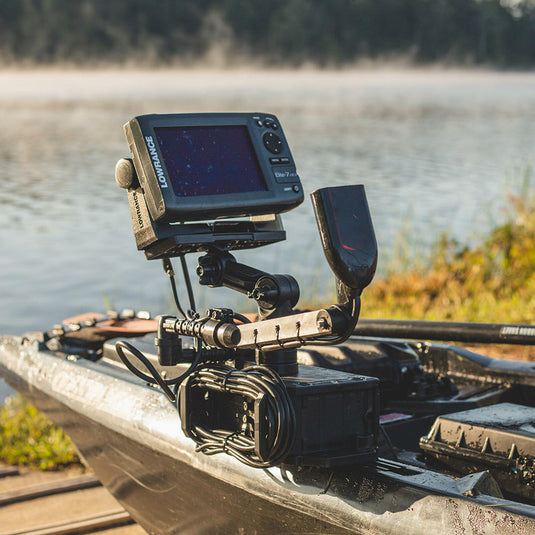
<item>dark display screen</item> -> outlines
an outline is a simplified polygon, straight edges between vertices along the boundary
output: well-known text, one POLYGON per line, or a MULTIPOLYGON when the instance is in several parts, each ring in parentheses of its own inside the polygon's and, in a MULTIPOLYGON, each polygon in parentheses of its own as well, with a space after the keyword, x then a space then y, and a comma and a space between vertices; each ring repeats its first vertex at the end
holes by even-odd
POLYGON ((212 126, 210 127, 156 127, 154 131, 167 172, 176 196, 182 197, 241 193, 267 190, 246 126, 212 126))

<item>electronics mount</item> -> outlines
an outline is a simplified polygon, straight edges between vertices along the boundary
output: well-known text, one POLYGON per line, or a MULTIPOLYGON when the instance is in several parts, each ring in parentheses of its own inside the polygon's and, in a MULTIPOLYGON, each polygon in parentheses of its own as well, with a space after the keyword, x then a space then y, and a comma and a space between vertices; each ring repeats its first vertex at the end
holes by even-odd
POLYGON ((136 244, 148 259, 161 259, 172 283, 173 292, 180 316, 160 316, 156 341, 160 366, 173 366, 189 362, 190 368, 174 382, 164 380, 139 351, 125 342, 117 343, 117 353, 130 370, 146 380, 148 376, 135 368, 126 355, 127 351, 141 361, 171 400, 176 401, 185 434, 197 442, 199 451, 209 454, 226 452, 249 465, 263 467, 283 462, 329 466, 368 461, 375 456, 378 420, 377 379, 298 365, 296 349, 311 340, 318 344, 339 344, 351 335, 359 317, 361 293, 374 277, 377 259, 377 246, 363 185, 323 188, 311 194, 325 255, 337 278, 338 304, 311 312, 294 311, 300 294, 298 282, 290 275, 271 274, 238 262, 229 251, 258 247, 286 239, 280 213, 296 207, 303 201, 303 192, 290 150, 278 119, 269 113, 245 114, 216 114, 148 115, 134 118, 124 126, 133 159, 121 159, 116 166, 116 183, 127 190, 136 244), (256 301, 259 321, 253 322, 229 309, 211 309, 203 316, 195 312, 191 287, 183 256, 192 252, 202 252, 197 271, 200 285, 231 288, 256 301), (185 313, 178 300, 170 257, 180 257, 192 309, 185 313), (182 336, 194 338, 196 351, 182 351, 182 336), (313 420, 320 437, 311 437, 307 427, 313 420), (342 427, 334 424, 342 412, 347 420, 342 427), (314 407, 319 399, 322 416, 318 422, 314 407), (245 413, 236 421, 236 406, 244 407, 245 413))

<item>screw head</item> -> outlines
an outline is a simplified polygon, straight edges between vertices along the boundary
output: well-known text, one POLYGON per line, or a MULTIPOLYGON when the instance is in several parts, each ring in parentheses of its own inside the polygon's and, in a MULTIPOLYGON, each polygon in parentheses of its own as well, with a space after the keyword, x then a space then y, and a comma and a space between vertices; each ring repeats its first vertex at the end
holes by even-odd
POLYGON ((319 330, 324 330, 328 329, 329 325, 326 318, 319 318, 317 321, 316 325, 319 330))

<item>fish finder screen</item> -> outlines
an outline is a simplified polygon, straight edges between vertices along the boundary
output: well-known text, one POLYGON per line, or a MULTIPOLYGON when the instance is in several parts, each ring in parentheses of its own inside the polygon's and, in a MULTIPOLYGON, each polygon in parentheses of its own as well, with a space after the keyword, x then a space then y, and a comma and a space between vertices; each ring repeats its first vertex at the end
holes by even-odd
POLYGON ((214 126, 212 127, 156 127, 154 130, 163 160, 176 196, 182 197, 266 191, 267 188, 256 157, 246 126, 214 126))

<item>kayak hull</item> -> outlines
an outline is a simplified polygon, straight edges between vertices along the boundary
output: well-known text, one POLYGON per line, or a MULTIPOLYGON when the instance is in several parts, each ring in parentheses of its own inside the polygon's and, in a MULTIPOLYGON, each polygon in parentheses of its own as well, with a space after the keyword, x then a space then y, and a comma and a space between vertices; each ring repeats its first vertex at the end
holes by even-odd
POLYGON ((118 366, 102 361, 94 362, 44 351, 39 344, 12 337, 0 337, 0 375, 68 433, 84 458, 102 482, 140 525, 150 533, 215 534, 331 533, 394 534, 465 533, 530 534, 535 532, 535 507, 485 495, 466 496, 459 481, 440 473, 398 462, 381 460, 374 465, 334 471, 316 468, 277 467, 267 470, 252 469, 225 455, 207 456, 196 453, 194 443, 183 435, 176 409, 159 390, 145 384, 118 366))

